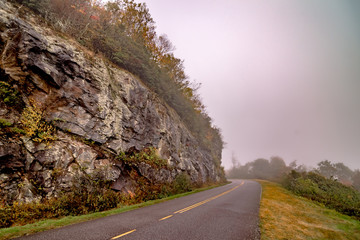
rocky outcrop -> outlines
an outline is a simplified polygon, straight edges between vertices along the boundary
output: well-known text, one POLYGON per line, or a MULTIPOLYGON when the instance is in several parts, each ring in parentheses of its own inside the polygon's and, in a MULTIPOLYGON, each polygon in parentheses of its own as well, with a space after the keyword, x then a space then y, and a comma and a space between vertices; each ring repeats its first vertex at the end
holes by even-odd
POLYGON ((114 189, 127 192, 136 187, 136 182, 129 176, 128 167, 125 163, 118 160, 116 156, 123 152, 139 151, 147 147, 154 147, 162 158, 166 159, 170 167, 157 169, 143 163, 137 165, 136 170, 150 181, 171 181, 182 171, 190 175, 193 182, 219 181, 222 173, 215 164, 215 158, 221 159, 221 148, 216 156, 199 146, 198 142, 184 125, 178 115, 151 91, 135 76, 113 65, 104 59, 85 49, 72 40, 39 24, 34 24, 37 20, 29 14, 25 20, 16 15, 16 9, 0 0, 0 73, 2 80, 10 84, 18 93, 23 106, 11 105, 0 99, 0 118, 15 124, 21 121, 24 108, 35 105, 45 121, 56 126, 56 140, 45 142, 35 141, 25 134, 19 134, 10 138, 5 136, 0 137, 0 176, 1 198, 5 200, 19 200, 30 201, 37 198, 56 196, 59 192, 69 188, 74 177, 83 174, 100 174, 108 180, 112 180, 114 189))

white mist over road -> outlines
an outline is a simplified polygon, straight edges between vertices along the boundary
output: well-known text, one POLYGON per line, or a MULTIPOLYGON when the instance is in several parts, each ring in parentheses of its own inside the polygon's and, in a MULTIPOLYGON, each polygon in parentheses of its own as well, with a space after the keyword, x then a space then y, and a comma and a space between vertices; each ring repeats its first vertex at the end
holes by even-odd
POLYGON ((223 154, 223 165, 227 168, 231 168, 231 151, 235 154, 242 164, 260 157, 269 158, 275 155, 281 156, 288 163, 294 160, 309 165, 315 166, 317 162, 327 159, 333 162, 343 162, 353 169, 360 168, 360 40, 360 2, 348 0, 230 0, 222 1, 195 0, 172 1, 164 0, 145 0, 152 16, 156 22, 158 34, 166 34, 176 47, 175 56, 185 60, 186 73, 202 85, 200 92, 214 122, 222 131, 226 145, 223 154))

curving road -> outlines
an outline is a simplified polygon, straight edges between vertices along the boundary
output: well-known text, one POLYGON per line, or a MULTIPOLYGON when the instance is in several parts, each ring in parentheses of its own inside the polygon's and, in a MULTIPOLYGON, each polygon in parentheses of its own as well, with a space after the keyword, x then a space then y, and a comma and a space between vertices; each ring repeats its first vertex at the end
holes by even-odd
POLYGON ((105 240, 116 239, 123 240, 174 239, 179 240, 183 239, 202 240, 228 240, 232 239, 243 240, 261 239, 258 226, 259 216, 259 204, 261 196, 261 186, 257 183, 253 181, 244 180, 232 180, 231 184, 154 205, 123 213, 95 220, 77 224, 20 238, 18 239, 55 240, 72 239, 105 240))

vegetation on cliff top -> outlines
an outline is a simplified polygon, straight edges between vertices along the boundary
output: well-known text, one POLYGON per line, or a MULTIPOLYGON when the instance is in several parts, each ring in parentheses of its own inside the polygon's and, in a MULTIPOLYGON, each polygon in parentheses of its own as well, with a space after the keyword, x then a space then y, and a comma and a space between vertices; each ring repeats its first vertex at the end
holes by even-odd
POLYGON ((132 0, 113 0, 108 2, 84 0, 9 0, 26 6, 44 18, 52 27, 73 37, 80 43, 95 52, 100 53, 115 64, 138 76, 147 86, 155 92, 178 113, 187 127, 200 142, 201 146, 211 151, 215 162, 220 167, 219 153, 223 146, 220 130, 212 125, 212 120, 208 115, 198 93, 199 84, 190 81, 184 70, 183 60, 176 58, 173 53, 174 48, 166 35, 158 36, 155 30, 156 26, 145 3, 136 3, 132 0))

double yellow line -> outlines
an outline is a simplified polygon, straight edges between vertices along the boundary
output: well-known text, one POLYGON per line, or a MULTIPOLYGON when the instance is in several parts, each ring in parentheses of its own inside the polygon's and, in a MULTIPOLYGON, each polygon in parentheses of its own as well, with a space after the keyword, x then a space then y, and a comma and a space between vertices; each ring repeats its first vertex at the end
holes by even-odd
POLYGON ((220 194, 205 200, 182 209, 175 212, 173 213, 175 214, 179 213, 183 213, 197 207, 202 205, 215 199, 220 197, 233 191, 244 184, 244 181, 242 181, 242 183, 237 186, 236 186, 233 188, 220 194))
MULTIPOLYGON (((188 211, 204 204, 222 196, 229 193, 233 191, 244 184, 244 181, 243 181, 238 185, 236 186, 231 189, 220 194, 205 200, 187 207, 179 210, 173 213, 174 214, 187 212, 188 211)), ((132 230, 127 232, 120 235, 116 236, 110 239, 113 240, 119 238, 134 232, 137 230, 135 229, 132 230)), ((158 220, 161 221, 173 217, 173 215, 169 215, 158 220)))

